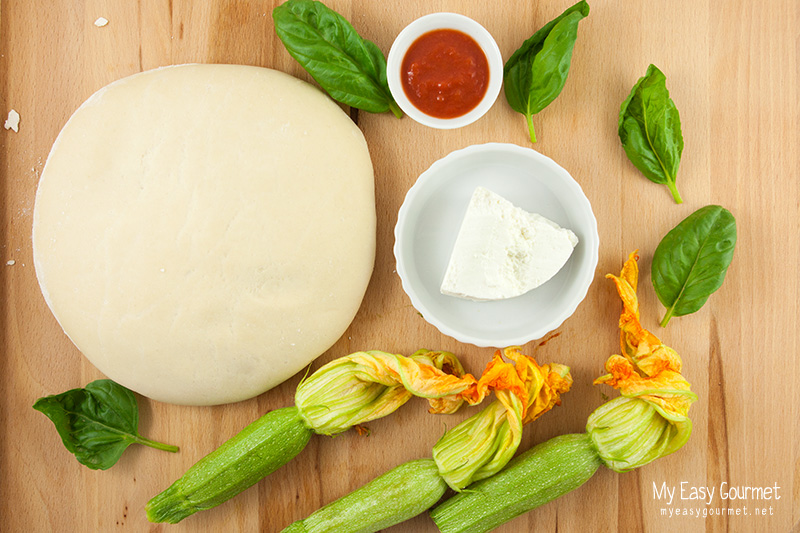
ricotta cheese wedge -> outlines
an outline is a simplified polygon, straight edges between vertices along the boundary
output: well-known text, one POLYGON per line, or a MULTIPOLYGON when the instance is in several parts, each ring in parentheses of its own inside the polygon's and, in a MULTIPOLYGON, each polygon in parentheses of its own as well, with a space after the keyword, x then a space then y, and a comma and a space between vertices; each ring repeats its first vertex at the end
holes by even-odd
POLYGON ((479 301, 507 299, 522 295, 551 279, 566 263, 578 242, 577 236, 571 231, 540 215, 527 212, 497 194, 479 186, 473 193, 463 221, 440 289, 442 294, 479 301))

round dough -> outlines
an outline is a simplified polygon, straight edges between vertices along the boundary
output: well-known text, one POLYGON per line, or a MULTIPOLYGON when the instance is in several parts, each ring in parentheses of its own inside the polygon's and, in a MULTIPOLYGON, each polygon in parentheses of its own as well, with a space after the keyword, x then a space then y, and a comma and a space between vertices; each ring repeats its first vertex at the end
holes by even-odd
POLYGON ((37 277, 47 303, 67 335, 87 358, 110 378, 150 398, 178 404, 209 405, 239 401, 260 394, 290 377, 328 349, 345 331, 360 306, 374 264, 376 223, 372 164, 362 133, 336 104, 311 85, 272 69, 229 65, 183 65, 143 72, 118 81, 93 94, 72 116, 56 140, 43 171, 37 192, 33 226, 33 250, 37 277))

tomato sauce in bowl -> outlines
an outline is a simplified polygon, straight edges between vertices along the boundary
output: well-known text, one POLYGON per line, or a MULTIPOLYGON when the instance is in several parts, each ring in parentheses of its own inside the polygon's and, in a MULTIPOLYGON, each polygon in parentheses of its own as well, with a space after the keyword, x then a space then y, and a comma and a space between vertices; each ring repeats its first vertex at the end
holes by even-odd
POLYGON ((387 83, 392 96, 402 111, 418 123, 437 129, 455 129, 471 124, 486 114, 493 105, 501 90, 503 74, 503 59, 496 42, 489 32, 476 21, 458 13, 440 12, 423 16, 409 23, 395 38, 387 58, 387 83))
POLYGON ((489 64, 485 53, 475 40, 465 33, 452 29, 438 29, 426 33, 417 38, 408 49, 402 61, 401 68, 403 91, 410 102, 419 110, 433 117, 447 119, 463 116, 473 110, 482 100, 486 94, 489 83, 489 64))

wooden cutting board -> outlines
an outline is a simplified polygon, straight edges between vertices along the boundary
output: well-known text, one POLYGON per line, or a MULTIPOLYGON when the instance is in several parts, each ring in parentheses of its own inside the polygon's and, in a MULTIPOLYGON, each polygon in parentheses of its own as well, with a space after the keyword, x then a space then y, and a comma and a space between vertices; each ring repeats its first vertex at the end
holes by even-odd
MULTIPOLYGON (((596 0, 581 27, 566 88, 557 100, 534 119, 539 140, 535 147, 571 172, 592 202, 601 237, 600 260, 588 297, 537 357, 570 365, 576 382, 561 406, 527 428, 521 450, 559 434, 582 431, 587 417, 611 389, 591 385, 607 357, 618 350, 617 320, 621 305, 605 273, 618 271, 629 251, 640 249, 642 274, 640 292, 643 323, 683 355, 685 374, 700 398, 690 411, 695 428, 689 443, 677 453, 623 476, 603 469, 581 489, 502 527, 497 531, 796 531, 800 517, 800 366, 798 362, 799 153, 799 4, 794 0, 764 2, 693 0, 596 0), (661 237, 688 214, 707 204, 723 204, 737 217, 739 238, 735 256, 724 285, 697 314, 673 320, 665 331, 657 325, 663 311, 649 281, 652 254, 661 237), (674 205, 666 188, 647 181, 626 158, 616 134, 619 105, 651 62, 665 71, 671 95, 680 110, 686 144, 678 180, 685 203, 674 205), (719 500, 720 487, 776 485, 780 500, 719 500), (681 485, 717 487, 712 504, 679 499, 681 485), (662 511, 689 509, 734 509, 734 514, 707 518, 662 516, 662 511), (655 498, 653 486, 679 488, 671 506, 655 498), (767 508, 767 516, 756 516, 756 508, 767 508)), ((334 439, 316 437, 295 461, 232 501, 173 526, 148 524, 142 506, 193 464, 266 410, 290 405, 299 376, 253 400, 221 407, 190 408, 139 399, 143 435, 182 446, 178 455, 133 446, 111 471, 92 471, 78 464, 62 445, 50 421, 30 407, 38 397, 81 386, 101 376, 70 343, 56 323, 39 292, 32 263, 30 234, 35 187, 53 140, 71 113, 95 90, 120 77, 159 66, 191 62, 269 66, 309 80, 276 38, 271 17, 275 1, 105 0, 1 0, 0 11, 0 115, 14 108, 21 116, 19 132, 0 130, 1 215, 0 270, 0 531, 276 531, 404 461, 428 456, 439 435, 475 410, 446 417, 427 415, 425 401, 413 401, 391 416, 371 424, 368 438, 349 432, 334 439), (97 17, 109 19, 107 27, 94 26, 97 17)), ((480 373, 492 351, 458 343, 429 326, 412 307, 394 270, 393 229, 404 194, 425 168, 454 149, 494 140, 530 146, 523 117, 513 112, 502 97, 479 122, 454 132, 428 129, 408 119, 358 112, 356 121, 366 136, 375 166, 378 220, 378 248, 374 274, 361 309, 349 330, 313 367, 362 348, 408 353, 422 347, 450 350, 462 357, 469 371, 480 373)), ((538 28, 565 9, 571 1, 433 2, 410 0, 402 3, 332 0, 328 4, 349 19, 359 31, 387 53, 395 35, 410 21, 432 11, 458 11, 481 22, 495 37, 505 59, 538 28)), ((394 532, 435 532, 429 518, 422 516, 388 530, 394 532)))

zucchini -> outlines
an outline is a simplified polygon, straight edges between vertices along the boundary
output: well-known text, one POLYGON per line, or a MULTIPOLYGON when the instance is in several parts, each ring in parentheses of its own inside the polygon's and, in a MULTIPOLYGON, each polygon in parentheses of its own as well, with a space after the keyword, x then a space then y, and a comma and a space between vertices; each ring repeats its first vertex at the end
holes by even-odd
POLYGON ((471 485, 468 491, 457 494, 432 510, 431 517, 442 533, 480 533, 488 531, 515 517, 572 491, 590 479, 602 463, 590 438, 585 434, 570 434, 554 438, 533 448, 510 462, 500 473, 471 485))
POLYGON ((327 505, 306 518, 290 525, 281 533, 373 533, 409 519, 423 512, 435 504, 445 492, 447 485, 440 475, 435 463, 431 458, 407 462, 382 475, 355 491, 327 505))
POLYGON ((199 461, 167 489, 150 500, 146 506, 147 519, 153 522, 163 522, 176 523, 198 511, 212 508, 240 493, 280 467, 299 454, 309 441, 312 432, 302 420, 296 406, 270 411, 246 427, 238 434, 199 461))

